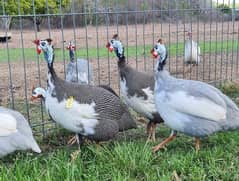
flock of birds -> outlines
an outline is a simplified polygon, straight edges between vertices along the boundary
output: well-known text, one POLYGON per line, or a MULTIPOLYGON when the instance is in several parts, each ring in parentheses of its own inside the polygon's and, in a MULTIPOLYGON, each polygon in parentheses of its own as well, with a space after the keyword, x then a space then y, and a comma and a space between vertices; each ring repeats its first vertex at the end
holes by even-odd
MULTIPOLYGON (((75 58, 75 45, 71 41, 67 48, 69 51, 70 61, 67 67, 66 80, 59 78, 54 68, 54 50, 51 39, 39 40, 34 41, 37 47, 38 54, 43 53, 48 67, 47 78, 47 88, 36 87, 32 92, 32 100, 37 99, 42 99, 45 105, 46 111, 53 120, 64 128, 77 134, 68 142, 81 144, 85 138, 98 142, 112 139, 120 132, 136 128, 138 126, 128 110, 128 106, 149 120, 146 127, 146 132, 154 143, 156 140, 155 135, 157 123, 165 123, 172 131, 169 137, 159 144, 153 147, 153 151, 157 151, 163 148, 167 143, 175 138, 178 132, 194 137, 196 141, 195 147, 198 151, 200 147, 200 138, 207 136, 215 132, 220 131, 234 130, 239 128, 239 109, 233 101, 218 89, 208 84, 198 81, 179 79, 172 76, 164 69, 167 58, 167 50, 162 39, 159 39, 157 43, 153 48, 151 52, 153 56, 157 59, 157 63, 155 72, 149 73, 138 71, 128 65, 124 53, 124 47, 117 34, 115 34, 106 46, 110 52, 114 51, 117 57, 120 81, 120 88, 122 97, 124 101, 123 103, 119 96, 107 85, 94 86, 92 67, 88 60, 75 58)), ((30 149, 40 154, 41 150, 33 137, 31 129, 26 119, 20 113, 10 109, 0 107, 0 158, 17 150, 23 150, 30 149)), ((185 51, 192 50, 189 52, 185 53, 185 61, 189 63, 198 64, 200 61, 199 53, 200 49, 196 43, 191 38, 191 32, 188 32, 189 38, 186 42, 185 47, 185 51)))

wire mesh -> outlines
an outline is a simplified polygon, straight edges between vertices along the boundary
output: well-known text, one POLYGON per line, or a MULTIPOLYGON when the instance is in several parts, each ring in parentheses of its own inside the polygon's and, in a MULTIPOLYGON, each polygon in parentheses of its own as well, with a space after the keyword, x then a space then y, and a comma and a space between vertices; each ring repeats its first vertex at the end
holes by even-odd
POLYGON ((239 47, 238 43, 239 35, 238 10, 232 6, 234 1, 223 0, 223 4, 231 3, 231 11, 225 12, 225 6, 221 6, 221 0, 204 0, 200 1, 186 0, 171 1, 163 0, 119 1, 113 0, 102 1, 104 0, 66 1, 60 0, 56 1, 56 6, 52 7, 52 0, 41 0, 44 4, 44 11, 40 11, 36 4, 36 0, 32 0, 30 9, 23 11, 24 1, 15 1, 17 11, 9 9, 8 0, 2 0, 0 13, 1 29, 0 35, 1 40, 0 49, 1 58, 0 62, 1 72, 0 95, 1 105, 16 109, 24 114, 30 122, 35 133, 42 135, 46 135, 48 131, 55 127, 44 109, 44 102, 30 102, 32 86, 46 87, 46 77, 47 69, 42 57, 36 54, 32 40, 52 37, 56 52, 55 68, 60 77, 65 78, 66 66, 69 61, 66 45, 68 41, 74 41, 77 49, 76 56, 87 60, 93 68, 95 85, 104 84, 110 85, 119 94, 119 81, 117 63, 117 58, 106 50, 105 44, 117 32, 125 47, 126 62, 139 71, 152 72, 156 63, 149 53, 151 48, 159 38, 163 39, 167 46, 169 55, 167 68, 171 73, 180 78, 193 79, 213 83, 217 83, 228 79, 233 80, 238 79, 238 71, 239 47), (185 71, 188 67, 184 62, 184 53, 185 43, 187 39, 186 30, 192 30, 192 39, 201 47, 200 62, 197 66, 189 65, 190 72, 185 71), (11 33, 11 39, 5 38, 11 33), (6 20, 11 20, 9 27, 6 20))

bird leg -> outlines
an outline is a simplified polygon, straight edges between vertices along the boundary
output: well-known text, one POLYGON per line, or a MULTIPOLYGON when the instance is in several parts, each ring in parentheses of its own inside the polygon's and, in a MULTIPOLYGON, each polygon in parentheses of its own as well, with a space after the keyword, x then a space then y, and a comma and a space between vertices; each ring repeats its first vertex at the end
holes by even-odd
POLYGON ((67 143, 68 145, 72 145, 76 143, 77 142, 77 138, 79 141, 79 137, 78 139, 77 137, 77 134, 71 138, 67 143))
POLYGON ((199 138, 195 138, 195 149, 197 153, 200 149, 200 139, 199 138))
POLYGON ((146 127, 146 134, 149 135, 150 138, 151 134, 152 122, 149 122, 146 127))
POLYGON ((176 138, 177 131, 176 133, 176 131, 172 131, 169 137, 167 138, 162 142, 156 146, 152 148, 154 152, 156 152, 164 147, 167 143, 171 141, 175 138, 176 138))
POLYGON ((156 123, 150 122, 149 122, 146 127, 146 134, 148 135, 148 139, 152 138, 151 139, 153 143, 154 143, 156 139, 155 140, 156 127, 156 123))
POLYGON ((186 74, 191 73, 193 69, 195 66, 195 64, 191 64, 193 65, 188 65, 186 66, 186 70, 183 72, 186 74))
POLYGON ((156 138, 155 139, 156 129, 156 123, 152 123, 151 128, 151 139, 153 143, 155 142, 156 138))
POLYGON ((78 145, 78 150, 77 150, 72 153, 71 154, 71 162, 74 162, 77 158, 81 151, 80 147, 84 140, 82 135, 81 137, 79 134, 77 134, 72 138, 70 139, 73 140, 74 144, 76 141, 78 145))
POLYGON ((71 138, 67 143, 68 145, 72 145, 76 143, 79 145, 81 145, 84 141, 83 137, 78 135, 77 133, 76 135, 71 138))

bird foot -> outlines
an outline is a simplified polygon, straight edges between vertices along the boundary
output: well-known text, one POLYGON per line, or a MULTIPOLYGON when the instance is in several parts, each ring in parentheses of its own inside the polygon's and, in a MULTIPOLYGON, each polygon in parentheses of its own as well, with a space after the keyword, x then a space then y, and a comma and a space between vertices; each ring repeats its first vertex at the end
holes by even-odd
POLYGON ((67 143, 68 145, 72 145, 76 143, 77 141, 77 140, 76 136, 73 136, 67 143))
POLYGON ((155 135, 154 137, 152 134, 152 133, 148 135, 148 140, 149 140, 153 143, 157 142, 156 141, 155 135))
POLYGON ((153 135, 151 139, 152 143, 155 143, 156 140, 154 136, 153 135))
POLYGON ((71 154, 71 162, 74 162, 77 158, 81 151, 79 148, 78 150, 77 150, 72 153, 71 154))
POLYGON ((197 138, 195 140, 195 147, 196 153, 198 153, 200 149, 200 140, 201 139, 197 138))
POLYGON ((153 152, 156 152, 164 148, 164 146, 162 145, 159 145, 155 146, 152 148, 153 152))

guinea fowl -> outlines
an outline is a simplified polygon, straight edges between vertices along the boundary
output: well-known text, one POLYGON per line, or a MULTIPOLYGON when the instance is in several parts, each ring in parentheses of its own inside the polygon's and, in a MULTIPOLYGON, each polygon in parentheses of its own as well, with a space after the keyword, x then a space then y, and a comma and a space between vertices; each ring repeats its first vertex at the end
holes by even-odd
POLYGON ((90 85, 84 85, 68 82, 61 79, 57 76, 53 67, 54 53, 53 47, 45 40, 37 40, 33 41, 38 45, 38 49, 42 49, 44 53, 44 56, 48 65, 47 86, 45 104, 46 108, 49 112, 49 113, 55 121, 65 128, 76 133, 78 138, 78 134, 82 135, 94 141, 105 141, 112 138, 120 131, 136 128, 136 124, 129 112, 126 105, 121 102, 119 98, 109 91, 103 88, 90 85))
MULTIPOLYGON (((45 103, 47 97, 46 96, 46 91, 45 89, 41 87, 36 87, 38 88, 33 88, 32 92, 31 101, 32 101, 39 99, 43 99, 41 100, 45 103)), ((76 136, 72 138, 68 141, 68 144, 72 145, 73 144, 74 144, 77 140, 79 144, 79 142, 83 143, 84 139, 83 141, 83 136, 81 135, 77 135, 79 136, 76 136), (81 139, 81 140, 78 139, 82 138, 81 139)), ((102 85, 104 86, 100 86, 109 91, 117 96, 119 96, 114 92, 113 88, 112 90, 109 86, 102 85)), ((48 114, 51 120, 55 122, 51 115, 50 114, 50 113, 47 108, 46 111, 48 114)))
POLYGON ((147 73, 138 71, 132 68, 126 64, 124 53, 124 49, 122 44, 118 38, 116 33, 111 40, 110 40, 106 46, 110 51, 114 51, 118 59, 118 65, 120 77, 120 86, 121 94, 125 101, 133 110, 150 120, 147 125, 146 131, 154 142, 155 140, 156 124, 163 122, 162 118, 160 116, 157 112, 154 101, 154 97, 153 93, 154 87, 154 77, 153 73, 147 73))
MULTIPOLYGON (((89 84, 89 81, 93 86, 94 82, 93 80, 94 78, 93 73, 91 65, 87 60, 78 58, 75 61, 75 46, 71 40, 68 45, 67 48, 69 51, 70 62, 68 63, 66 73, 66 81, 71 82, 82 84, 89 84)), ((110 86, 106 85, 98 85, 101 87, 109 91, 118 96, 116 93, 110 86)))
POLYGON ((11 153, 17 150, 25 150, 30 149, 35 152, 40 153, 41 151, 32 134, 32 133, 31 129, 27 121, 22 114, 16 111, 7 108, 1 107, 0 108, 0 157, 6 156, 6 155, 11 153))
POLYGON ((176 137, 178 131, 190 136, 196 137, 196 151, 198 151, 200 147, 200 138, 203 137, 208 136, 218 131, 223 131, 237 129, 239 128, 239 110, 235 103, 218 89, 208 84, 199 81, 179 79, 173 77, 164 69, 166 58, 158 57, 157 71, 155 75, 155 88, 154 92, 156 108, 164 120, 166 125, 168 125, 172 130, 171 135, 161 143, 153 148, 154 152, 162 148, 170 141, 176 137))
POLYGON ((192 38, 192 32, 190 31, 184 31, 187 32, 188 38, 188 40, 186 40, 184 50, 184 60, 186 64, 190 64, 197 65, 199 62, 200 64, 200 48, 197 43, 198 42, 193 41, 192 38))
POLYGON ((66 81, 71 82, 77 82, 81 84, 93 84, 93 75, 92 68, 90 64, 87 60, 78 58, 76 60, 75 55, 75 46, 71 40, 68 45, 67 48, 69 51, 70 62, 67 64, 66 75, 66 81))

